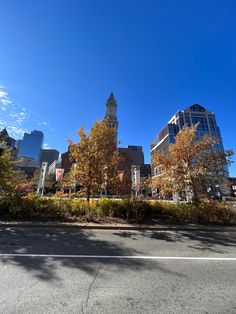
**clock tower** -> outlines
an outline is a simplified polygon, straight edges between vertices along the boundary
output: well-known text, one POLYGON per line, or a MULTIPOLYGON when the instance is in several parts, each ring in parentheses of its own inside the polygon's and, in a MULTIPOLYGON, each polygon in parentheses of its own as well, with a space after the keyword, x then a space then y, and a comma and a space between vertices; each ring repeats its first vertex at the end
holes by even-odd
POLYGON ((115 131, 115 140, 117 144, 118 123, 117 116, 117 104, 115 99, 113 93, 111 93, 107 101, 106 106, 106 112, 105 119, 107 122, 110 128, 113 128, 115 131))

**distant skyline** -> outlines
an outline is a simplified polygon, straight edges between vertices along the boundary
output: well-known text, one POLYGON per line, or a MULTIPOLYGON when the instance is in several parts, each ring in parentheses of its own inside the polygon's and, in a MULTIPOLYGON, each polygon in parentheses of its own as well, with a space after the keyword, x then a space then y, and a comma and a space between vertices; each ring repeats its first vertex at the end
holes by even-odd
MULTIPOLYGON (((0 5, 0 33, 1 37, 0 62, 0 129, 6 126, 10 135, 17 139, 22 138, 24 131, 43 130, 45 146, 57 149, 61 152, 67 151, 67 139, 77 140, 77 131, 83 124, 88 131, 94 122, 104 118, 107 99, 112 91, 118 104, 117 116, 119 121, 118 138, 122 147, 129 145, 143 145, 146 162, 150 162, 150 143, 164 125, 177 111, 198 103, 214 113, 221 131, 225 149, 233 148, 236 154, 235 128, 236 106, 236 95, 235 90, 236 56, 236 1, 200 0, 195 2, 186 0, 106 1, 79 0, 61 1, 14 1, 1 0, 0 5)), ((236 177, 236 163, 230 169, 230 174, 236 177)))

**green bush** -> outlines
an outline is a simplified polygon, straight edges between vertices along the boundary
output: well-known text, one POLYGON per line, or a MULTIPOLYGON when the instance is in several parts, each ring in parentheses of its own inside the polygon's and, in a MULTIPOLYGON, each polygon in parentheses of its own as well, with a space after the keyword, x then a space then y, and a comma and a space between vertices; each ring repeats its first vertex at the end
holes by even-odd
POLYGON ((202 201, 198 206, 191 204, 176 204, 172 202, 162 201, 157 201, 121 200, 101 199, 98 201, 92 200, 89 205, 85 200, 77 199, 62 199, 59 197, 41 197, 31 194, 25 197, 15 194, 6 194, 0 198, 0 218, 14 219, 51 220, 73 220, 98 221, 103 217, 110 216, 139 222, 146 218, 155 218, 169 221, 197 223, 236 224, 236 211, 231 209, 231 204, 222 202, 210 201, 202 201))
POLYGON ((108 198, 103 198, 98 201, 100 202, 97 202, 96 207, 99 212, 101 216, 109 216, 113 217, 115 212, 117 212, 120 206, 120 201, 107 199, 108 198))
POLYGON ((57 200, 46 198, 41 198, 37 196, 27 197, 21 197, 16 194, 8 195, 0 199, 0 216, 6 216, 20 218, 33 218, 40 217, 44 218, 51 217, 58 218, 62 216, 67 212, 67 208, 63 206, 57 200))
POLYGON ((208 201, 204 201, 206 202, 201 202, 197 208, 196 205, 193 209, 193 216, 197 217, 197 222, 210 223, 231 224, 236 223, 236 212, 231 209, 231 204, 229 204, 224 202, 208 201))
POLYGON ((170 219, 176 221, 188 222, 197 223, 207 223, 230 224, 236 224, 236 212, 231 209, 231 204, 222 202, 212 201, 202 201, 198 206, 191 204, 187 204, 183 203, 177 204, 171 202, 163 201, 158 201, 153 203, 152 204, 152 217, 161 218, 165 218, 170 219))
POLYGON ((126 219, 133 219, 140 220, 149 215, 150 216, 152 209, 150 203, 143 201, 135 201, 137 200, 132 201, 127 199, 125 200, 119 200, 101 199, 96 205, 97 210, 99 210, 102 216, 106 216, 115 217, 126 219))

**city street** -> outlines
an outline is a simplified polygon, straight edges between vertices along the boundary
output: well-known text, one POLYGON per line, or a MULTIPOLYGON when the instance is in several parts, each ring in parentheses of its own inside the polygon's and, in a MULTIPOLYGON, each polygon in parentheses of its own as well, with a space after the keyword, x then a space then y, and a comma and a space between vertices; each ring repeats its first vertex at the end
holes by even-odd
POLYGON ((142 230, 138 231, 118 230, 99 230, 72 228, 0 227, 0 313, 179 313, 236 313, 236 230, 231 229, 218 231, 204 229, 200 230, 179 229, 175 230, 142 230))

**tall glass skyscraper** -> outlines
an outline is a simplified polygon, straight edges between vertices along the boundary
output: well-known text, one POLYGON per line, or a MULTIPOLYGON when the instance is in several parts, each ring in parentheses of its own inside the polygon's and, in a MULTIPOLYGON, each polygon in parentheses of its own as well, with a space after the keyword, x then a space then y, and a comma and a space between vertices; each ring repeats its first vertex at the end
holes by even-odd
POLYGON ((170 144, 173 144, 175 141, 175 137, 180 130, 186 125, 189 126, 194 125, 198 123, 198 132, 197 134, 199 138, 205 135, 209 135, 217 139, 216 149, 219 149, 222 153, 224 150, 223 144, 219 127, 218 127, 214 113, 210 112, 199 104, 195 104, 183 110, 177 112, 169 121, 155 138, 151 144, 151 155, 155 152, 168 152, 170 144))
POLYGON ((24 140, 19 140, 18 143, 17 148, 18 146, 18 157, 25 157, 32 158, 36 160, 39 160, 40 158, 41 150, 43 145, 44 137, 43 133, 40 131, 35 130, 30 133, 25 133, 23 139, 24 140))

